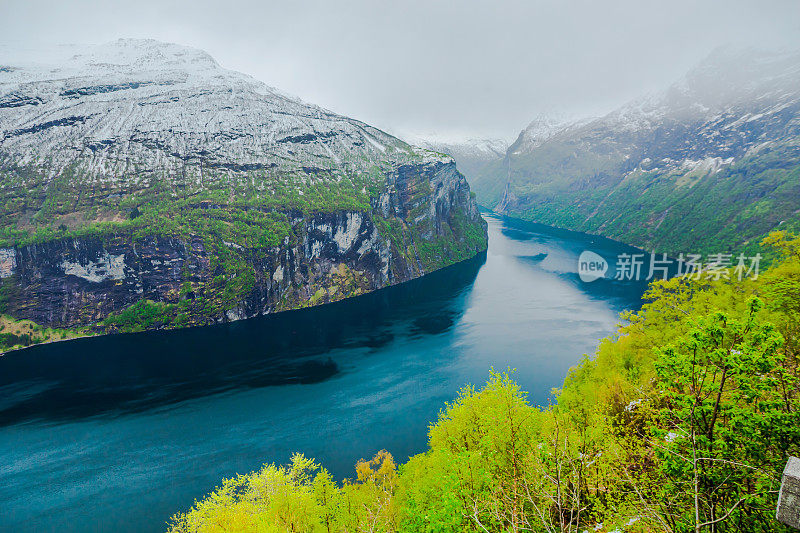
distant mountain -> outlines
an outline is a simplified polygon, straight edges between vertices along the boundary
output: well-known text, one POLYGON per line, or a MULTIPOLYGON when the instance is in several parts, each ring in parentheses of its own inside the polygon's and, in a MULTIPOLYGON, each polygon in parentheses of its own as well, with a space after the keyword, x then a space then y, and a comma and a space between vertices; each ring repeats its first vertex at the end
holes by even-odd
POLYGON ((570 124, 533 125, 524 131, 503 157, 486 166, 483 174, 475 183, 479 199, 502 213, 552 225, 604 235, 659 252, 724 251, 750 246, 772 228, 796 226, 800 210, 800 53, 770 53, 752 50, 719 49, 662 93, 638 99, 601 118, 570 124))
POLYGON ((54 327, 89 327, 98 332, 137 327, 172 327, 233 319, 332 301, 406 280, 466 258, 486 247, 486 231, 466 182, 450 157, 412 146, 373 127, 290 97, 248 76, 221 68, 206 52, 151 40, 121 40, 105 45, 78 50, 56 64, 17 63, 0 58, 0 241, 0 277, 4 278, 1 298, 6 313, 54 327))
POLYGON ((488 139, 476 138, 457 141, 417 138, 414 143, 430 150, 451 156, 456 162, 459 169, 466 177, 472 188, 481 186, 480 180, 487 175, 486 166, 505 156, 510 144, 503 139, 488 139))
POLYGON ((481 204, 487 206, 495 207, 503 196, 508 181, 509 163, 510 159, 536 148, 555 135, 569 128, 588 122, 589 120, 568 119, 549 115, 541 115, 536 118, 520 133, 515 141, 509 145, 503 155, 489 160, 484 159, 482 165, 466 175, 481 204))
POLYGON ((518 155, 531 150, 540 146, 551 138, 568 129, 572 129, 584 125, 593 119, 571 119, 573 120, 546 115, 540 115, 529 124, 519 135, 517 139, 513 144, 509 146, 509 152, 514 155, 518 155))

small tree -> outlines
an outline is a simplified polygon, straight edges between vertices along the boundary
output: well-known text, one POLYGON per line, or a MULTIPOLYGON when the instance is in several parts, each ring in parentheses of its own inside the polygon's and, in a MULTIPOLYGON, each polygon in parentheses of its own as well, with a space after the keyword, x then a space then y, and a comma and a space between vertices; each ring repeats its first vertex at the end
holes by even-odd
POLYGON ((781 363, 783 338, 771 324, 761 323, 756 316, 763 305, 758 298, 752 297, 744 317, 736 318, 720 312, 701 318, 689 333, 672 345, 656 350, 657 426, 653 443, 663 478, 664 499, 672 502, 667 520, 675 531, 776 531, 781 528, 774 520, 775 491, 780 481, 780 472, 788 449, 800 443, 800 423, 796 398, 789 400, 780 392, 788 382, 790 390, 796 390, 794 378, 781 363))

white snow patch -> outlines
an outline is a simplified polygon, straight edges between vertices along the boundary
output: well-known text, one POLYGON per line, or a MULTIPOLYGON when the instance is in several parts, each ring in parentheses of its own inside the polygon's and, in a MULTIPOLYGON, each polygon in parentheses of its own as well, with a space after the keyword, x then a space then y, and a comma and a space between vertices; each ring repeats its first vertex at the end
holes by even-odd
POLYGON ((365 139, 374 147, 380 151, 385 153, 386 148, 387 147, 378 142, 369 135, 364 135, 365 139))

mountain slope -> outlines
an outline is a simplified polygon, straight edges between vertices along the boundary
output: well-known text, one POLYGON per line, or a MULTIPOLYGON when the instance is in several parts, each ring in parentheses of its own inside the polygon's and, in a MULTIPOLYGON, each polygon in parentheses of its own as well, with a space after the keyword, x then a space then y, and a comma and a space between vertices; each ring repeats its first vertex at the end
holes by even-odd
POLYGON ((411 146, 372 127, 289 97, 247 76, 223 69, 203 51, 150 40, 122 40, 81 51, 56 65, 0 63, 0 267, 6 313, 50 326, 91 328, 100 332, 139 327, 170 327, 227 320, 332 301, 409 279, 471 256, 486 247, 486 231, 466 183, 451 158, 411 146))
POLYGON ((564 127, 542 140, 531 141, 524 133, 502 159, 495 161, 482 179, 493 185, 478 187, 479 199, 502 213, 576 230, 597 233, 645 248, 667 253, 736 251, 752 246, 761 236, 780 225, 797 225, 800 189, 800 54, 778 54, 720 49, 660 95, 639 99, 601 118, 564 127))

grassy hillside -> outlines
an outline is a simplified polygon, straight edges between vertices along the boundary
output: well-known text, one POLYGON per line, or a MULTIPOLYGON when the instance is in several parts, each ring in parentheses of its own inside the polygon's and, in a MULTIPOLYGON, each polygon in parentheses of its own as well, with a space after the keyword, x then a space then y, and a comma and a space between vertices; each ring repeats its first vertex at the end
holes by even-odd
MULTIPOLYGON (((538 174, 550 176, 549 181, 529 176, 526 180, 519 178, 520 169, 512 166, 512 175, 518 176, 508 191, 512 199, 507 205, 506 214, 550 225, 599 234, 646 249, 668 254, 754 251, 762 237, 774 229, 797 228, 800 216, 800 149, 785 147, 763 150, 723 168, 668 171, 639 169, 628 174, 622 179, 611 179, 612 163, 599 161, 591 164, 591 169, 566 169, 559 175, 557 169, 538 168, 538 174)), ((518 161, 516 165, 540 164, 543 156, 538 153, 536 161, 518 161)), ((483 191, 490 198, 496 198, 496 191, 483 191)))

